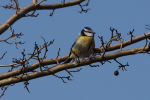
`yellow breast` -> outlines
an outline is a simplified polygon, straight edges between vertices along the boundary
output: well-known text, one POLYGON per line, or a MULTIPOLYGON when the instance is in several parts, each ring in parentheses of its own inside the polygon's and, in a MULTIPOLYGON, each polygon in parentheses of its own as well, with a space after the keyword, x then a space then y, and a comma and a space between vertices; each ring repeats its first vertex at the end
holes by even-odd
POLYGON ((93 53, 93 49, 95 46, 94 37, 84 36, 79 36, 76 41, 76 42, 73 46, 71 50, 71 53, 70 58, 77 58, 78 57, 83 58, 88 57, 93 53))

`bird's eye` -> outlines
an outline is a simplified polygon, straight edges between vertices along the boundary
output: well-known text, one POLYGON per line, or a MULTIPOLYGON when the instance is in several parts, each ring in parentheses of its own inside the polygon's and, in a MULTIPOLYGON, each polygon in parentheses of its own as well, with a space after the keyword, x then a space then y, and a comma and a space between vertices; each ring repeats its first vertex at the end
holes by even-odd
POLYGON ((92 31, 86 31, 84 32, 91 33, 92 33, 92 31))

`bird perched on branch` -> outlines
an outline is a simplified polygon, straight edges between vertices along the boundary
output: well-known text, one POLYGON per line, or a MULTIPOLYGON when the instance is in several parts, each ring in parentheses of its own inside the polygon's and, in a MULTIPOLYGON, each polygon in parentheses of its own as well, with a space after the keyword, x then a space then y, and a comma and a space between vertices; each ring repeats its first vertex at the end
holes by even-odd
MULTIPOLYGON (((65 62, 64 61, 64 65, 65 63, 69 63, 72 59, 78 58, 82 58, 91 57, 89 56, 93 53, 95 46, 94 36, 95 32, 94 33, 92 29, 88 27, 84 27, 79 34, 79 35, 76 39, 70 50, 69 56, 65 62)), ((72 76, 68 70, 66 70, 71 76, 72 76)))

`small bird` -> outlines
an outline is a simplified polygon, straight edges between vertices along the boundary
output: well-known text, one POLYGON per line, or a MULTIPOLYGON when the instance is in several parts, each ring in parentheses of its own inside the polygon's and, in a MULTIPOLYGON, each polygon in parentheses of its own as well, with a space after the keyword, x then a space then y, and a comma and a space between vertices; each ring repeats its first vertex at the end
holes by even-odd
MULTIPOLYGON (((76 39, 70 50, 69 56, 65 62, 64 61, 64 65, 65 63, 69 63, 72 59, 78 58, 82 58, 91 57, 89 56, 93 53, 95 46, 94 36, 95 32, 94 33, 92 29, 88 27, 84 27, 79 34, 79 35, 76 39)), ((67 69, 66 71, 72 76, 67 69)))

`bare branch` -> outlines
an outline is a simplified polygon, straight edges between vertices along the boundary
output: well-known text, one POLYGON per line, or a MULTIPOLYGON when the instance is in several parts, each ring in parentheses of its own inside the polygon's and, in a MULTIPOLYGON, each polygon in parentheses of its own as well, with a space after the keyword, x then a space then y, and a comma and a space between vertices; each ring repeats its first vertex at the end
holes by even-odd
POLYGON ((90 1, 91 0, 88 0, 86 4, 82 6, 88 6, 90 1))
POLYGON ((133 35, 134 29, 132 31, 128 31, 130 32, 126 34, 129 35, 131 35, 131 43, 132 41, 133 36, 134 38, 136 37, 133 35))
POLYGON ((5 88, 4 86, 4 89, 0 97, 1 98, 2 97, 9 86, 8 84, 5 88))
MULTIPOLYGON (((46 47, 45 46, 44 44, 39 50, 40 51, 35 52, 35 49, 32 54, 31 53, 27 55, 31 55, 30 57, 25 60, 27 61, 33 57, 35 55, 39 53, 37 52, 39 52, 46 47)), ((17 63, 12 63, 14 64, 1 65, 0 66, 1 67, 9 67, 19 64, 17 63)), ((53 40, 49 42, 46 46, 51 46, 49 45, 53 44, 54 40, 53 38, 53 40)))
MULTIPOLYGON (((130 45, 138 42, 145 39, 145 35, 146 35, 146 38, 150 38, 150 32, 147 33, 144 35, 139 36, 132 39, 132 43, 131 40, 128 40, 122 43, 122 48, 123 48, 130 45)), ((106 51, 111 51, 116 50, 120 48, 120 44, 116 44, 108 47, 104 47, 106 48, 106 51)), ((95 48, 95 53, 99 53, 99 51, 103 50, 103 47, 97 47, 99 48, 95 48)))
POLYGON ((22 34, 22 32, 18 34, 14 34, 14 28, 13 31, 11 27, 9 27, 9 28, 11 32, 11 36, 3 40, 0 40, 0 42, 6 42, 7 44, 11 44, 13 43, 9 43, 7 40, 11 38, 12 38, 12 39, 15 44, 17 49, 17 44, 24 44, 26 42, 20 43, 22 42, 16 42, 15 39, 16 41, 15 37, 20 38, 20 36, 23 36, 25 34, 22 34))
POLYGON ((37 4, 37 0, 32 0, 33 4, 37 4))
POLYGON ((19 10, 19 5, 18 0, 14 0, 15 3, 16 15, 20 9, 19 10))
MULTIPOLYGON (((8 66, 12 67, 12 69, 17 67, 20 66, 24 65, 25 63, 25 65, 28 64, 24 62, 26 62, 30 59, 34 57, 35 57, 35 55, 39 53, 43 48, 47 48, 47 46, 50 46, 54 41, 55 40, 51 41, 48 43, 48 42, 45 44, 39 49, 37 50, 39 51, 35 52, 37 48, 34 48, 34 50, 32 54, 28 54, 31 55, 27 60, 26 58, 25 60, 24 55, 23 53, 23 57, 20 61, 20 59, 18 60, 14 58, 14 64, 2 65, 0 67, 8 67, 8 66), (18 65, 19 66, 14 66, 14 65, 18 65)), ((29 66, 24 69, 21 68, 13 71, 11 70, 7 73, 3 74, 3 77, 6 77, 4 78, 12 76, 16 76, 20 74, 22 74, 22 70, 23 72, 24 73, 32 71, 37 68, 40 66, 38 65, 43 65, 43 66, 46 64, 43 64, 43 60, 39 60, 41 61, 29 66)), ((54 60, 50 60, 54 64, 56 63, 55 58, 54 60)), ((62 61, 62 57, 61 56, 58 60, 60 59, 60 61, 62 61)), ((44 54, 43 59, 45 58, 46 54, 44 54)), ((49 61, 49 60, 45 60, 47 61, 44 61, 44 63, 48 61, 49 61)), ((2 76, 0 79, 1 81, 2 76)), ((47 51, 48 50, 44 51, 47 52, 47 51)), ((36 57, 37 59, 37 56, 36 57)))
MULTIPOLYGON (((25 81, 26 81, 37 78, 49 75, 54 75, 56 73, 66 69, 76 68, 84 65, 88 65, 92 63, 104 61, 109 60, 116 58, 118 58, 124 56, 137 54, 136 52, 141 50, 144 48, 142 47, 137 47, 139 48, 135 48, 126 50, 119 51, 111 54, 104 55, 104 57, 100 56, 93 57, 95 58, 81 60, 80 63, 79 62, 77 66, 76 63, 77 62, 68 63, 60 65, 56 67, 51 68, 47 70, 39 71, 25 75, 17 76, 18 79, 12 77, 5 79, 1 80, 0 82, 0 86, 3 86, 11 84, 20 82, 25 81)), ((146 48, 145 49, 146 52, 150 51, 150 48, 148 47, 146 48)), ((4 78, 3 74, 2 73, 1 76, 0 74, 0 79, 2 74, 2 76, 4 78)), ((48 61, 47 63, 44 64, 49 65, 48 61)), ((42 63, 43 65, 44 60, 42 63)), ((35 64, 34 65, 35 67, 35 64)), ((39 67, 39 64, 38 65, 39 67)), ((25 70, 26 72, 26 69, 25 70)))
POLYGON ((54 10, 53 8, 53 10, 50 14, 51 18, 53 16, 55 8, 54 10))
POLYGON ((63 82, 66 83, 68 83, 64 81, 65 78, 69 80, 73 80, 69 78, 71 77, 70 76, 66 77, 61 77, 54 74, 55 77, 62 79, 63 82))
POLYGON ((148 45, 148 41, 146 35, 147 34, 144 34, 145 36, 146 43, 142 50, 135 53, 147 53, 144 51, 146 47, 147 45, 148 47, 147 43, 148 45))
POLYGON ((24 44, 25 42, 22 43, 20 40, 20 42, 16 42, 15 39, 15 35, 17 38, 21 38, 19 36, 25 35, 21 33, 17 34, 14 34, 14 29, 13 31, 11 27, 9 27, 9 28, 11 32, 11 37, 16 46, 17 50, 18 49, 17 44, 24 44))
MULTIPOLYGON (((149 38, 150 36, 150 32, 146 34, 135 38, 134 37, 131 44, 131 40, 130 40, 123 42, 122 46, 124 47, 137 42, 146 38, 149 38)), ((7 73, 3 74, 0 75, 0 80, 3 79, 7 78, 11 76, 15 76, 20 74, 21 69, 17 69, 17 70, 7 73)), ((34 70, 35 69, 39 67, 39 63, 38 62, 34 64, 29 66, 29 67, 25 69, 25 72, 29 72, 34 70)), ((49 60, 44 60, 42 63, 43 67, 45 65, 56 64, 57 62, 56 61, 52 59, 47 59, 49 60)), ((120 48, 120 44, 115 44, 117 45, 113 45, 108 48, 104 47, 106 48, 106 51, 110 51, 115 50, 120 48)), ((68 55, 67 55, 63 57, 59 57, 58 59, 60 63, 61 62, 65 61, 68 57, 68 55)), ((100 48, 95 48, 95 53, 97 53, 103 49, 103 47, 98 47, 100 48)), ((143 50, 143 47, 142 49, 138 50, 135 52, 133 53, 139 52, 137 51, 143 50)), ((147 46, 146 49, 144 49, 144 51, 148 49, 147 48, 150 46, 147 46)), ((13 64, 9 64, 9 66, 15 65, 13 64)), ((32 56, 27 59, 26 60, 30 59, 31 57, 32 59, 32 56)), ((124 55, 123 53, 122 57, 124 55)), ((103 61, 98 61, 101 62, 103 61)), ((4 66, 6 65, 1 65, 4 66)), ((103 59, 105 59, 104 57, 103 59)))
POLYGON ((92 67, 99 67, 99 65, 93 65, 89 64, 91 68, 92 67))
POLYGON ((29 93, 30 93, 30 92, 27 86, 29 85, 28 81, 27 81, 25 82, 24 83, 25 87, 23 88, 26 88, 29 93))
POLYGON ((32 17, 36 17, 40 14, 38 12, 35 16, 34 14, 36 11, 35 9, 31 14, 27 14, 26 17, 30 16, 32 17))
POLYGON ((3 58, 7 52, 7 50, 2 56, 0 59, 0 60, 3 59, 3 58))
POLYGON ((17 11, 24 8, 19 7, 19 5, 18 0, 10 0, 11 2, 11 4, 5 6, 1 6, 6 9, 11 9, 15 10, 16 8, 16 13, 17 15, 17 11), (14 2, 13 3, 13 1, 14 1, 14 2), (15 4, 14 5, 14 3, 15 3, 15 4))
POLYGON ((35 4, 32 4, 22 9, 20 9, 22 10, 16 13, 18 14, 15 14, 4 23, 0 28, 0 35, 4 32, 9 28, 9 26, 13 25, 16 21, 23 17, 25 17, 26 14, 31 11, 38 10, 48 9, 52 10, 50 9, 54 10, 53 9, 63 8, 75 5, 77 5, 83 2, 84 1, 86 0, 74 0, 76 1, 65 2, 62 6, 62 3, 54 4, 47 5, 43 4, 44 5, 39 5, 35 6, 35 4))
POLYGON ((145 25, 149 27, 144 29, 146 29, 150 30, 150 25, 145 25))
POLYGON ((48 1, 46 0, 41 0, 40 2, 35 5, 35 6, 39 5, 44 1, 48 1))
POLYGON ((115 59, 117 58, 113 59, 119 64, 121 65, 117 67, 119 67, 120 68, 116 71, 118 71, 121 67, 123 71, 126 70, 127 71, 125 68, 125 66, 129 66, 128 63, 128 61, 126 65, 121 64, 120 62, 115 59))
POLYGON ((87 13, 89 9, 90 11, 90 8, 89 8, 85 10, 83 8, 81 4, 78 5, 81 7, 81 11, 77 11, 80 13, 84 12, 87 13))
MULTIPOLYGON (((51 59, 45 60, 48 49, 47 47, 55 41, 46 42, 44 38, 42 37, 44 41, 44 43, 42 47, 35 42, 35 46, 33 52, 27 55, 31 55, 26 59, 25 49, 22 53, 22 58, 18 59, 14 58, 13 60, 13 64, 3 65, 0 66, 0 67, 5 66, 10 66, 11 68, 12 69, 7 72, 8 73, 0 74, 0 86, 4 86, 21 82, 24 82, 25 86, 24 88, 26 88, 28 92, 30 92, 27 86, 29 85, 28 81, 34 79, 45 76, 49 75, 53 75, 58 78, 59 78, 65 83, 67 83, 63 80, 66 78, 66 79, 70 80, 70 76, 66 77, 62 77, 55 75, 55 74, 64 70, 65 70, 72 76, 70 72, 78 72, 82 69, 81 68, 77 70, 73 71, 68 71, 68 69, 77 68, 86 65, 88 65, 92 67, 99 67, 99 65, 91 65, 92 63, 99 62, 103 65, 106 62, 111 62, 108 60, 115 60, 119 65, 119 69, 115 71, 115 75, 119 74, 118 70, 121 68, 126 71, 125 66, 129 66, 128 63, 125 65, 122 64, 118 61, 115 59, 124 56, 130 55, 134 55, 140 53, 149 53, 150 49, 150 47, 148 43, 148 37, 150 40, 150 32, 141 36, 137 37, 133 36, 134 29, 127 34, 131 35, 131 39, 129 40, 124 42, 123 38, 121 37, 121 33, 119 33, 116 29, 112 28, 110 28, 111 32, 111 36, 110 40, 106 43, 104 43, 103 36, 99 37, 101 42, 101 46, 97 48, 94 49, 95 55, 88 58, 80 61, 79 59, 79 55, 77 55, 72 51, 78 58, 77 62, 68 63, 64 64, 60 64, 61 62, 66 60, 68 57, 68 55, 61 57, 59 57, 60 47, 57 54, 57 56, 55 59, 51 59), (146 42, 145 46, 126 50, 122 50, 122 48, 137 42, 141 41, 142 40, 146 40, 146 42), (29 62, 27 61, 30 59, 34 59, 38 61, 38 62, 28 66, 29 62), (109 54, 105 54, 106 52, 115 50, 117 49, 121 49, 121 51, 118 51, 114 53, 109 54), (110 46, 113 41, 117 41, 120 43, 115 45, 110 46), (40 59, 41 50, 43 49, 45 50, 44 54, 40 59), (13 71, 13 69, 19 67, 17 66, 22 66, 22 68, 17 69, 13 71), (39 71, 35 71, 36 67, 41 69, 39 71), (96 53, 99 53, 99 56, 96 56, 96 53), (52 66, 48 67, 45 65, 52 65, 52 66), (116 31, 116 34, 112 33, 116 31), (51 64, 57 64, 54 66, 51 64), (44 66, 44 70, 42 69, 44 66)), ((87 2, 85 5, 81 5, 81 3, 86 0, 76 0, 69 2, 65 2, 65 0, 62 1, 61 3, 48 5, 44 4, 41 4, 42 2, 47 0, 42 0, 38 3, 37 0, 32 0, 33 4, 26 7, 22 9, 19 6, 18 0, 11 0, 12 4, 4 6, 2 7, 10 9, 15 9, 16 13, 0 27, 0 35, 4 32, 9 28, 11 32, 11 36, 6 39, 2 40, 0 40, 0 42, 4 42, 8 43, 7 40, 11 38, 15 44, 17 49, 17 44, 23 44, 20 42, 16 42, 15 38, 19 38, 22 34, 21 33, 17 34, 14 34, 14 29, 11 28, 11 24, 12 25, 19 19, 23 17, 31 16, 32 17, 36 17, 40 14, 34 15, 37 10, 49 9, 54 11, 50 12, 50 16, 52 16, 54 12, 55 9, 62 8, 75 5, 79 5, 81 7, 81 11, 79 11, 80 13, 84 12, 88 12, 89 9, 83 9, 83 6, 88 6, 90 1, 91 0, 87 0, 87 2), (31 14, 28 13, 31 12, 31 14)), ((0 59, 1 60, 4 56, 7 53, 5 52, 0 59)), ((7 88, 6 88, 2 94, 3 95, 5 94, 4 93, 7 88)))

